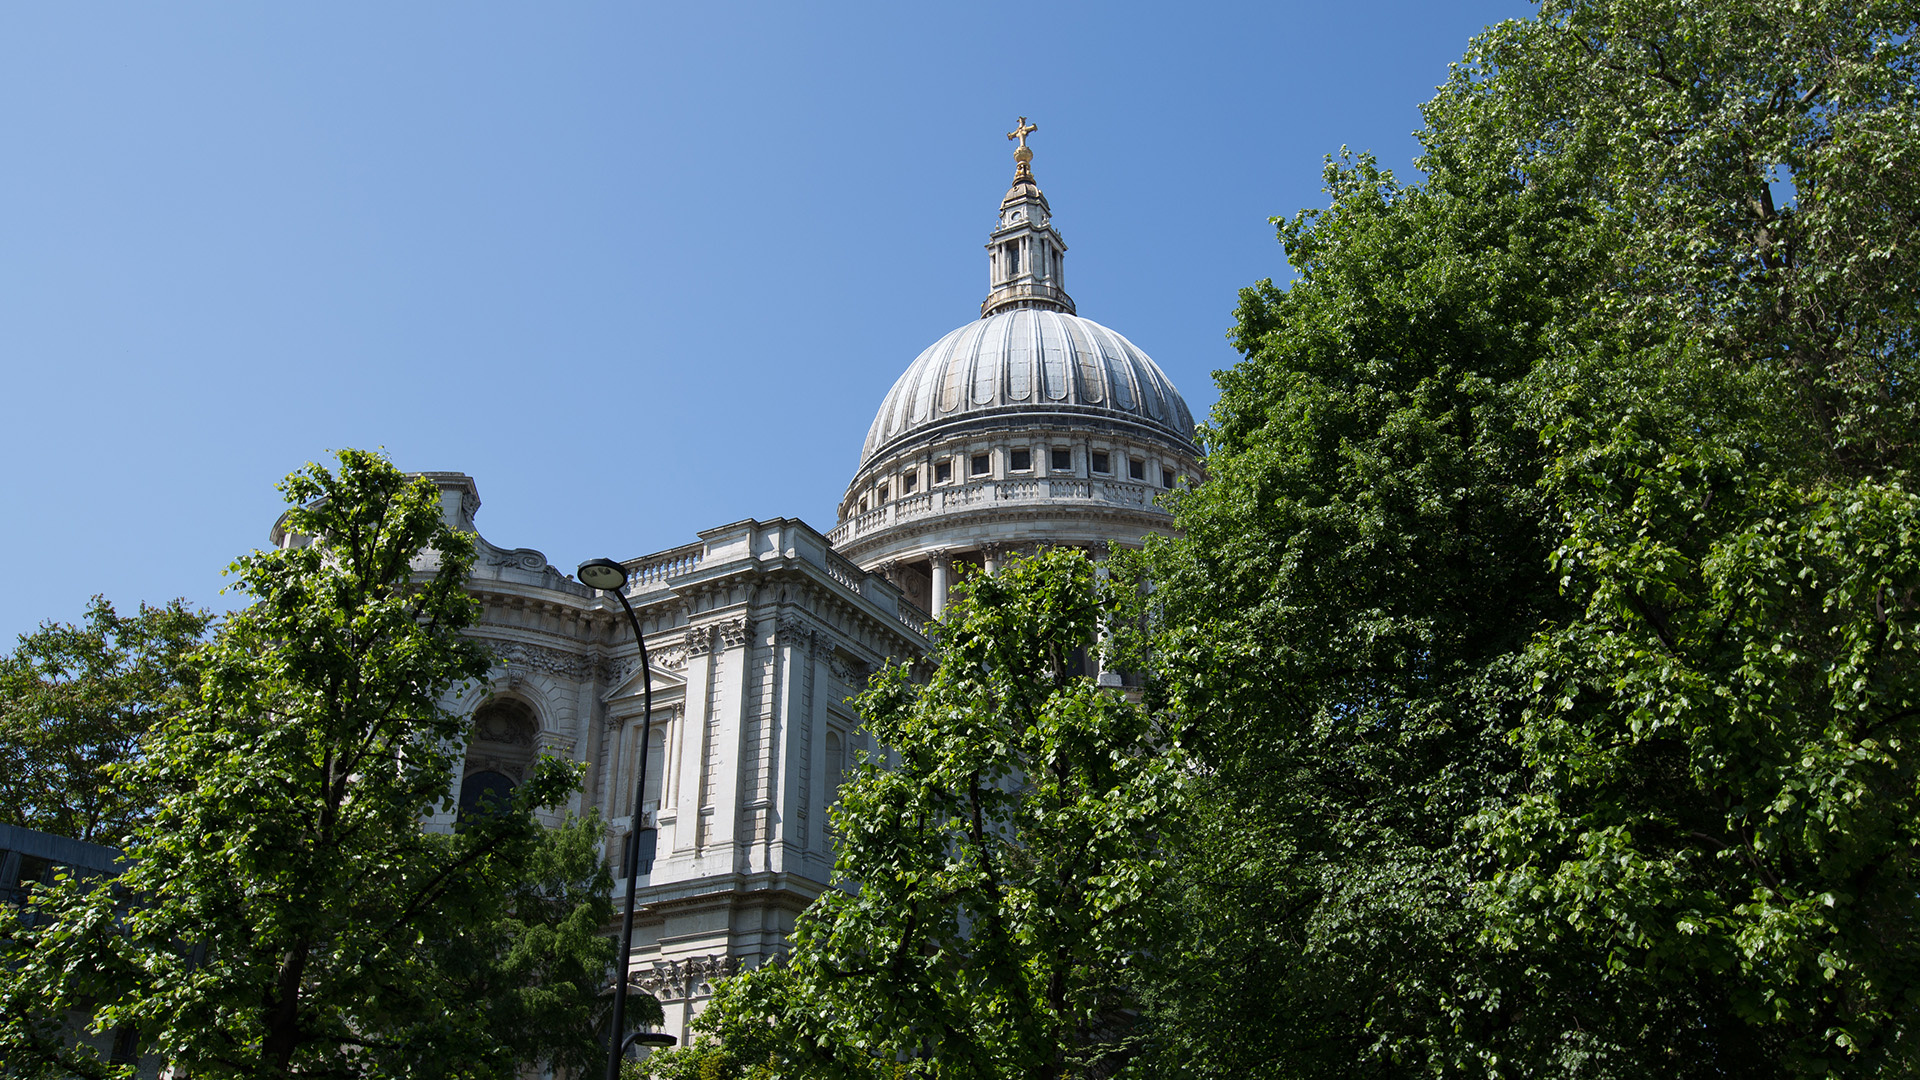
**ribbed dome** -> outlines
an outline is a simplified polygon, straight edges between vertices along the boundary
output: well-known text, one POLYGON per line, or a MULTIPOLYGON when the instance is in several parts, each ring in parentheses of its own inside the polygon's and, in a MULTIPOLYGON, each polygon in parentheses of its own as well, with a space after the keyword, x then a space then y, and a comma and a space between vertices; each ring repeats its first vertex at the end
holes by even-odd
POLYGON ((1166 376, 1149 357, 1117 332, 1082 317, 1045 309, 1004 310, 950 332, 919 355, 888 393, 871 427, 863 448, 862 465, 906 439, 924 436, 955 425, 999 415, 1086 417, 1146 426, 1173 437, 1177 445, 1190 448, 1193 428, 1191 411, 1166 376))

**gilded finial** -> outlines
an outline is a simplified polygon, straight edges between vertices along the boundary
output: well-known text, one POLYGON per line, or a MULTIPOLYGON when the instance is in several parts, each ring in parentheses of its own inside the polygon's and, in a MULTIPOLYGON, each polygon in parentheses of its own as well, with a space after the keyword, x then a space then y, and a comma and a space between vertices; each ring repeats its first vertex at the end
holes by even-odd
POLYGON ((1021 116, 1015 130, 1006 134, 1009 140, 1018 140, 1019 144, 1014 154, 1017 165, 1016 179, 1031 179, 1030 163, 1032 158, 1032 152, 1026 142, 1027 136, 1037 131, 1037 125, 1030 124, 1025 116, 1021 116))

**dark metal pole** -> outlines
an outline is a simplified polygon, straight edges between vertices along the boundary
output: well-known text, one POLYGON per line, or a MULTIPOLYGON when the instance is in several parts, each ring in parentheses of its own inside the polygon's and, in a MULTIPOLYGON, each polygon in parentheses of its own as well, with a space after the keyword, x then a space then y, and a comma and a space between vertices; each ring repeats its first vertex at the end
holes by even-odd
MULTIPOLYGON (((643 691, 643 726, 641 735, 638 771, 635 781, 632 813, 623 864, 627 883, 615 992, 606 1080, 619 1080, 620 1066, 626 1044, 624 1029, 629 967, 641 846, 642 827, 645 823, 643 806, 644 788, 647 775, 652 707, 652 685, 647 650, 637 618, 621 587, 612 590, 625 611, 638 645, 643 691)), ((653 854, 647 853, 649 864, 653 854)))

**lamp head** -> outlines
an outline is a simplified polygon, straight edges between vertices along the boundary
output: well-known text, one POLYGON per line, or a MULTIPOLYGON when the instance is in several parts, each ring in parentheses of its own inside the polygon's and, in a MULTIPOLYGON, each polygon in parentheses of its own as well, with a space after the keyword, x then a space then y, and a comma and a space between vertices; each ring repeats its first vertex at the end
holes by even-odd
POLYGON ((645 1031, 631 1034, 626 1041, 626 1045, 632 1046, 636 1045, 654 1048, 670 1047, 677 1044, 676 1036, 658 1032, 645 1031))
POLYGON ((628 577, 626 569, 620 563, 604 558, 596 558, 581 563, 576 571, 578 580, 592 588, 609 591, 617 591, 625 585, 628 577))

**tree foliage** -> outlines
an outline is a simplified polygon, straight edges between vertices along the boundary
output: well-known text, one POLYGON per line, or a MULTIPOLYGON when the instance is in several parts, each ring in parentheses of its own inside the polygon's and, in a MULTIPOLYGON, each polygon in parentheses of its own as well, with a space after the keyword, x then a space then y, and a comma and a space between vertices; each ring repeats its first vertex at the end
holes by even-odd
POLYGON ((146 732, 190 695, 194 674, 184 658, 199 644, 213 617, 178 600, 161 607, 142 606, 134 616, 120 616, 104 598, 95 596, 81 624, 46 623, 33 633, 21 635, 13 653, 0 659, 0 822, 90 842, 117 845, 128 829, 149 814, 156 794, 116 781, 109 768, 133 760, 146 732))
POLYGON ((1156 1009, 1172 1068, 1194 1075, 1467 1073, 1499 1075, 1871 1075, 1914 1067, 1917 686, 1916 321, 1920 321, 1920 93, 1910 4, 1552 0, 1533 18, 1492 27, 1426 109, 1424 183, 1402 188, 1363 158, 1329 166, 1330 208, 1279 225, 1298 280, 1244 291, 1234 339, 1247 358, 1228 374, 1205 441, 1210 478, 1178 506, 1186 537, 1153 550, 1162 699, 1187 723, 1203 769, 1175 857, 1185 931, 1156 1009))
POLYGON ((1154 838, 1179 762, 1146 710, 1080 672, 1082 651, 1093 649, 1112 591, 1083 554, 1055 549, 958 586, 936 634, 931 669, 922 683, 906 665, 882 672, 857 702, 868 729, 886 749, 842 789, 834 813, 839 883, 801 917, 785 965, 741 975, 702 1015, 719 1042, 658 1056, 659 1075, 687 1075, 694 1059, 740 1075, 843 1077, 1098 1077, 1114 1075, 1139 1054, 1137 966, 1148 896, 1161 866, 1154 838))
POLYGON ((377 455, 346 451, 334 472, 312 465, 281 485, 292 505, 282 522, 297 542, 240 558, 231 571, 252 599, 194 659, 199 691, 189 706, 159 723, 124 780, 162 794, 155 814, 132 834, 129 869, 113 882, 69 882, 37 894, 25 915, 0 924, 0 1053, 12 1074, 112 1072, 60 1028, 70 1009, 104 1030, 130 1024, 150 1051, 192 1077, 507 1076, 536 1059, 575 1069, 599 1058, 592 1032, 594 999, 608 964, 609 881, 591 820, 548 831, 532 811, 562 806, 579 781, 572 764, 545 758, 506 809, 471 816, 452 832, 425 827, 430 812, 451 810, 450 783, 465 721, 440 705, 450 687, 487 671, 486 651, 463 634, 476 608, 463 589, 474 541, 445 525, 433 484, 403 475, 377 455))

